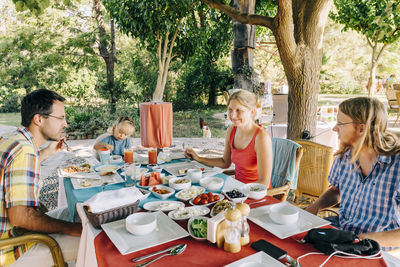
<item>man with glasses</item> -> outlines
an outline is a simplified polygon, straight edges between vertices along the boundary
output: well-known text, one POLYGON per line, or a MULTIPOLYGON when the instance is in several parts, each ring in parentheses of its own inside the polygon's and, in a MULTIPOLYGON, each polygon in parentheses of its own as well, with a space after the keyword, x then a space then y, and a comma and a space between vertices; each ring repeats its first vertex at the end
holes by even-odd
MULTIPOLYGON (((40 163, 61 150, 64 142, 63 131, 67 127, 63 102, 65 99, 57 93, 44 89, 35 91, 22 98, 21 109, 22 126, 14 132, 0 137, 0 193, 0 239, 4 239, 18 235, 21 229, 46 233, 54 233, 50 235, 58 242, 63 252, 64 259, 68 262, 76 259, 80 236, 82 228, 80 223, 72 223, 62 220, 53 218, 63 213, 57 210, 52 211, 47 215, 37 210, 39 206, 39 195, 40 163), (45 149, 38 149, 48 141, 51 141, 45 149)), ((50 266, 54 264, 49 250, 42 245, 33 243, 0 251, 0 266, 12 264, 15 266, 50 266)))
POLYGON ((375 240, 385 249, 389 250, 395 247, 400 247, 400 143, 396 135, 387 131, 388 116, 384 105, 377 99, 365 97, 358 97, 343 101, 339 106, 339 111, 337 117, 338 122, 333 130, 337 132, 340 143, 340 147, 336 154, 328 179, 331 186, 314 203, 307 207, 307 211, 317 215, 319 210, 333 206, 340 201, 339 216, 333 221, 338 228, 355 232, 361 239, 368 238, 375 240))

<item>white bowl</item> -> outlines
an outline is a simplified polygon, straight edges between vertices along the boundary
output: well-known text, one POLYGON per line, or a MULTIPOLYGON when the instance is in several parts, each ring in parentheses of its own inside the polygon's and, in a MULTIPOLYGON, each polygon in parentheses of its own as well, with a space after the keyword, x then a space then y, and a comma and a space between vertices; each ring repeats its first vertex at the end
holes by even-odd
POLYGON ((231 201, 235 203, 240 203, 244 202, 247 198, 248 197, 245 192, 242 191, 244 190, 237 189, 233 189, 231 190, 227 190, 223 191, 224 195, 231 201), (236 190, 238 191, 244 195, 243 197, 235 197, 233 198, 228 195, 227 192, 234 191, 232 190, 236 190))
POLYGON ((283 202, 275 205, 271 206, 270 210, 269 215, 273 222, 284 225, 293 224, 297 222, 299 216, 299 212, 297 208, 283 202))
POLYGON ((188 169, 187 174, 187 176, 190 180, 191 178, 192 183, 199 183, 202 178, 202 171, 199 169, 188 169))
POLYGON ((154 169, 152 168, 155 168, 160 167, 156 164, 148 164, 147 167, 150 171, 154 169))
POLYGON ((158 166, 154 167, 153 166, 152 171, 155 172, 161 173, 163 169, 162 167, 158 166))
POLYGON ((185 178, 171 178, 173 179, 169 179, 169 186, 176 190, 180 190, 187 189, 191 187, 191 183, 190 179, 185 178), (176 182, 184 180, 185 179, 187 180, 187 182, 179 183, 176 182))
POLYGON ((111 164, 118 163, 122 162, 122 156, 118 155, 112 155, 110 158, 110 162, 111 164))
POLYGON ((267 188, 264 184, 256 183, 251 183, 246 185, 246 192, 249 198, 254 199, 260 199, 266 196, 267 192, 267 188))
POLYGON ((196 237, 194 234, 194 232, 191 226, 192 222, 196 219, 201 219, 206 220, 207 224, 208 222, 208 218, 203 216, 195 216, 197 217, 193 217, 188 220, 187 228, 189 233, 191 236, 193 238, 200 241, 203 241, 207 239, 207 233, 205 237, 196 237))
POLYGON ((156 228, 157 224, 157 215, 154 213, 148 213, 142 212, 140 213, 136 213, 129 215, 126 219, 126 223, 125 221, 127 231, 135 235, 145 235, 150 233, 156 228))
POLYGON ((174 194, 175 192, 176 191, 172 188, 166 186, 160 185, 154 185, 156 186, 151 186, 150 189, 151 193, 156 197, 164 200, 168 198, 174 194), (153 192, 154 187, 158 189, 168 190, 171 193, 162 194, 158 193, 154 191, 153 192))
POLYGON ((214 191, 212 192, 220 191, 224 184, 224 179, 216 177, 207 177, 200 180, 200 185, 205 188, 209 191, 214 191))

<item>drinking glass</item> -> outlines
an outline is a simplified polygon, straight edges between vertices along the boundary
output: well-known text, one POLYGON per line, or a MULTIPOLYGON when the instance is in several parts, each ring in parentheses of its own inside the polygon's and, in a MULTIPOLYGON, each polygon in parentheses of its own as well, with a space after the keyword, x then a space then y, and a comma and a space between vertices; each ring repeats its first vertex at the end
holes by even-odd
POLYGON ((124 165, 125 173, 125 186, 127 187, 136 186, 136 177, 141 165, 136 163, 131 163, 133 164, 126 164, 124 165))
POLYGON ((127 164, 132 164, 134 160, 133 153, 133 148, 125 148, 124 151, 124 162, 127 164))
POLYGON ((157 148, 152 148, 148 150, 148 159, 149 157, 148 163, 151 164, 157 164, 157 148))

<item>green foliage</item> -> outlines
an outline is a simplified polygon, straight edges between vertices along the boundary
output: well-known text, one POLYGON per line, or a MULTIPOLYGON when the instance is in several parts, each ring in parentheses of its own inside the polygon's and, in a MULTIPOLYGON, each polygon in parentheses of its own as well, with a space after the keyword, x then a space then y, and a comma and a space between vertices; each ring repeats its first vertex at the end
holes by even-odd
POLYGON ((20 111, 20 107, 21 95, 19 94, 15 91, 7 91, 5 87, 0 87, 0 113, 18 112, 20 111))
POLYGON ((333 0, 337 9, 337 13, 333 12, 329 16, 336 21, 344 25, 344 30, 352 29, 366 36, 370 41, 374 42, 376 41, 382 43, 392 43, 399 39, 400 35, 400 2, 396 0, 333 0))
POLYGON ((233 76, 230 68, 223 65, 218 65, 215 63, 209 63, 199 60, 195 60, 186 68, 182 74, 181 79, 178 83, 178 90, 176 96, 173 100, 174 110, 180 110, 204 108, 205 104, 208 103, 210 94, 215 96, 222 93, 224 91, 231 89, 233 85, 233 76))
MULTIPOLYGON (((151 51, 155 52, 158 44, 157 36, 162 39, 167 32, 174 33, 178 27, 180 27, 176 42, 175 53, 181 54, 190 50, 184 50, 187 46, 187 42, 182 49, 179 49, 180 40, 189 39, 188 37, 191 33, 191 25, 194 25, 189 16, 193 10, 196 1, 178 0, 155 0, 151 1, 131 0, 104 0, 103 4, 109 12, 111 17, 115 19, 121 31, 133 37, 139 38, 141 44, 151 51)), ((171 34, 170 40, 173 38, 171 34)))
POLYGON ((76 132, 74 131, 82 132, 86 134, 98 135, 107 131, 108 128, 111 127, 119 116, 129 116, 133 118, 135 122, 135 128, 139 129, 140 121, 138 115, 138 108, 134 106, 121 104, 117 106, 116 112, 110 115, 110 106, 105 104, 106 105, 85 105, 75 105, 66 107, 66 114, 68 126, 67 133, 76 132))

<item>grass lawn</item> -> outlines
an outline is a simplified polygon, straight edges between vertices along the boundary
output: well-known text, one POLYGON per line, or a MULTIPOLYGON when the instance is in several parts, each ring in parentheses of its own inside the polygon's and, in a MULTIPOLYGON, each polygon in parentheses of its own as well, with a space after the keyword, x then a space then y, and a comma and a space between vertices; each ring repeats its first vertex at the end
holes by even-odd
POLYGON ((204 118, 205 122, 209 127, 212 133, 212 137, 221 138, 225 137, 226 130, 224 126, 224 120, 212 117, 217 113, 222 113, 226 111, 226 107, 219 107, 206 110, 198 110, 178 111, 173 113, 173 137, 202 137, 202 129, 200 129, 200 118, 204 118))
POLYGON ((20 126, 21 121, 21 117, 20 113, 0 113, 0 125, 4 125, 15 126, 17 127, 20 126))

